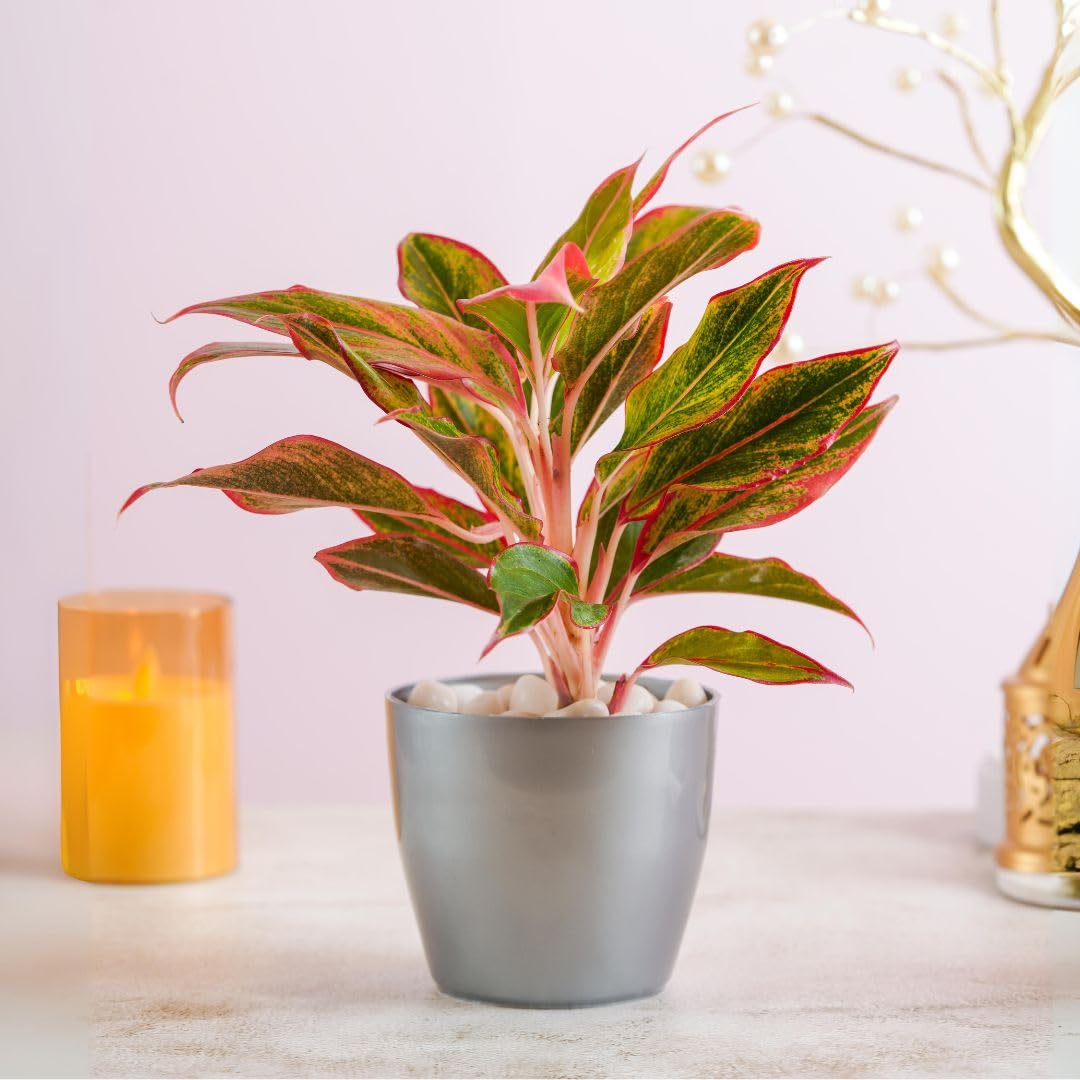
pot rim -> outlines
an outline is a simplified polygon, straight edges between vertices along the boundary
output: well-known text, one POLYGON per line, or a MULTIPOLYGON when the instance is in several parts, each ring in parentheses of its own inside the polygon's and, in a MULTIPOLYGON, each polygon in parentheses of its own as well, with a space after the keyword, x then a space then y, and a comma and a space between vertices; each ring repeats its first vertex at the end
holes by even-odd
MULTIPOLYGON (((526 714, 516 714, 508 716, 457 713, 411 705, 407 700, 408 693, 416 684, 425 679, 417 679, 386 691, 385 698, 388 705, 401 705, 428 713, 470 720, 487 721, 494 719, 517 720, 541 720, 547 723, 560 720, 596 720, 615 719, 622 720, 688 717, 700 711, 715 709, 721 695, 712 687, 701 684, 707 696, 704 703, 679 712, 665 713, 617 714, 606 717, 561 717, 551 716, 537 717, 526 714)), ((430 680, 452 685, 463 683, 472 683, 487 688, 515 681, 524 674, 536 674, 542 676, 542 672, 530 672, 519 671, 455 676, 430 680)), ((669 686, 674 680, 645 674, 636 681, 650 689, 649 684, 662 683, 669 686)), ((601 677, 607 679, 609 674, 605 673, 601 677)))

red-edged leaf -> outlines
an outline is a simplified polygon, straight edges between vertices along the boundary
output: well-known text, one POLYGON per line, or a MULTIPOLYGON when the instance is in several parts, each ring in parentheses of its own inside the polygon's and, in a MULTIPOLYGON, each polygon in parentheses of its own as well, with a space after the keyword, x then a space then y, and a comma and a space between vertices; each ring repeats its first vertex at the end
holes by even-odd
POLYGON ((701 215, 705 208, 695 206, 667 205, 656 208, 641 216, 635 221, 626 256, 627 261, 634 260, 701 215))
POLYGON ((570 388, 591 377, 617 342, 634 327, 645 311, 677 285, 699 272, 720 266, 757 243, 758 224, 738 212, 727 210, 703 210, 698 216, 639 257, 627 263, 615 277, 590 289, 582 301, 584 311, 575 317, 565 344, 556 352, 554 363, 570 388))
POLYGON ((403 296, 421 307, 483 329, 480 319, 463 316, 457 301, 480 295, 507 283, 506 279, 494 264, 474 247, 446 237, 422 233, 409 233, 398 246, 399 289, 403 296))
POLYGON ((430 390, 431 411, 435 416, 448 418, 462 433, 480 436, 492 444, 497 454, 501 474, 507 487, 527 506, 527 494, 516 452, 506 430, 490 413, 481 407, 471 397, 456 392, 444 386, 432 386, 430 390))
POLYGON ((315 557, 334 579, 358 591, 369 590, 402 593, 455 601, 491 612, 498 612, 498 605, 495 596, 480 573, 438 546, 418 537, 406 535, 379 535, 351 541, 319 551, 315 557))
POLYGON ((610 278, 622 265, 633 224, 632 186, 638 163, 615 171, 593 191, 575 222, 567 229, 551 248, 537 272, 537 277, 565 244, 573 243, 583 252, 594 277, 602 281, 610 278))
MULTIPOLYGON (((301 353, 291 346, 269 340, 261 342, 215 342, 201 346, 184 357, 171 377, 169 384, 170 401, 178 419, 183 420, 177 405, 176 395, 179 384, 190 371, 199 366, 224 359, 260 356, 281 356, 299 359, 301 353)), ((332 365, 343 371, 340 361, 332 365)))
POLYGON ((495 449, 487 440, 477 436, 463 434, 450 421, 432 415, 425 405, 424 410, 413 410, 395 415, 395 419, 412 430, 450 466, 471 485, 489 509, 501 515, 512 524, 523 539, 538 540, 542 532, 542 523, 525 511, 503 482, 495 449))
MULTIPOLYGON (((592 436, 604 421, 623 403, 631 389, 653 370, 663 354, 671 307, 670 301, 662 300, 646 311, 637 329, 614 346, 579 392, 573 419, 571 449, 573 453, 592 436)), ((557 417, 554 422, 561 428, 561 419, 557 417)))
POLYGON ((673 163, 696 139, 721 121, 752 106, 747 105, 720 115, 707 122, 698 129, 675 150, 668 157, 653 175, 634 199, 633 204, 633 210, 635 214, 639 213, 651 200, 661 187, 673 163))
POLYGON ((807 683, 824 683, 844 686, 851 689, 850 683, 812 658, 763 635, 748 631, 735 631, 715 626, 700 626, 676 635, 654 650, 642 664, 639 670, 672 664, 702 666, 712 670, 757 682, 775 685, 787 685, 807 683))
POLYGON ((782 475, 827 447, 864 404, 898 350, 895 342, 856 352, 836 354, 772 369, 756 379, 738 400, 714 420, 653 444, 628 502, 631 509, 645 507, 666 489, 675 484, 736 490, 782 475))
POLYGON ((197 470, 176 480, 145 485, 134 492, 123 505, 122 512, 150 490, 181 486, 210 488, 223 491, 242 508, 259 514, 283 514, 313 507, 337 506, 366 511, 384 511, 445 526, 447 521, 438 509, 426 500, 422 492, 395 471, 331 441, 307 434, 285 438, 238 462, 197 470))
POLYGON ((714 419, 743 391, 777 341, 786 322, 804 272, 822 260, 813 259, 792 262, 773 269, 749 283, 713 296, 690 340, 676 349, 665 363, 635 387, 627 398, 625 430, 617 450, 626 450, 652 443, 714 419))
POLYGON ((344 342, 332 324, 315 316, 287 318, 286 323, 299 348, 317 353, 321 351, 337 351, 370 399, 391 417, 411 430, 478 492, 489 509, 497 511, 515 526, 523 537, 534 540, 541 535, 541 523, 526 512, 518 499, 502 480, 503 473, 497 450, 486 438, 462 432, 450 418, 436 415, 411 381, 400 376, 376 370, 344 342))
POLYGON ((546 352, 570 312, 580 310, 578 299, 595 280, 581 251, 576 244, 568 243, 559 249, 553 259, 534 281, 523 284, 502 286, 487 293, 460 303, 462 310, 475 315, 508 340, 523 357, 530 357, 532 350, 528 320, 528 304, 536 305, 537 337, 542 353, 546 352))
MULTIPOLYGON (((388 513, 358 510, 357 515, 375 532, 382 534, 410 534, 429 541, 449 551, 473 566, 486 569, 494 558, 506 545, 504 540, 500 539, 485 543, 464 538, 458 532, 452 533, 429 520, 388 513)), ((492 514, 477 509, 433 489, 417 487, 416 491, 438 514, 463 530, 473 531, 490 525, 496 520, 492 514)))
POLYGON ((723 593, 749 595, 788 600, 826 609, 846 616, 865 626, 853 610, 823 587, 816 579, 793 569, 789 564, 777 558, 751 559, 724 553, 714 553, 692 566, 643 583, 639 581, 633 592, 634 596, 698 593, 723 593))
POLYGON ((284 316, 318 315, 333 325, 341 339, 375 367, 431 382, 466 382, 475 388, 477 392, 514 410, 524 411, 524 398, 514 361, 496 336, 467 326, 454 318, 401 305, 317 291, 298 285, 285 290, 251 294, 192 305, 171 318, 193 313, 219 314, 280 333, 288 333, 284 316))
POLYGON ((713 534, 767 526, 794 515, 826 493, 861 456, 896 400, 892 398, 865 408, 855 416, 826 450, 781 476, 741 492, 680 486, 669 491, 649 518, 638 545, 635 561, 640 566, 662 551, 670 550, 696 534, 713 534))

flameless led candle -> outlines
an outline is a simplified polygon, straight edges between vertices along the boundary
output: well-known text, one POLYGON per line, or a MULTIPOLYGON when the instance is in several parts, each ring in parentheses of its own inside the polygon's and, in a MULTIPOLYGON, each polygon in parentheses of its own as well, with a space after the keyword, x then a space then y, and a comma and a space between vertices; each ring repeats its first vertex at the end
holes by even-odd
POLYGON ((235 867, 235 827, 229 600, 216 595, 165 591, 111 591, 70 596, 59 602, 59 651, 62 797, 61 842, 63 868, 71 876, 94 882, 141 883, 192 880, 226 873, 235 867))

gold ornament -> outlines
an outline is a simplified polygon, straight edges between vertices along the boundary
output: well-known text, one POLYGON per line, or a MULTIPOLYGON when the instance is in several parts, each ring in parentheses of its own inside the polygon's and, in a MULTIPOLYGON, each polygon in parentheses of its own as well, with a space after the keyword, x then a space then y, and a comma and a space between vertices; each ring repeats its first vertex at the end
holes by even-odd
POLYGON ((942 20, 942 32, 946 37, 954 39, 963 35, 966 31, 968 27, 967 19, 964 16, 957 13, 947 13, 942 20))

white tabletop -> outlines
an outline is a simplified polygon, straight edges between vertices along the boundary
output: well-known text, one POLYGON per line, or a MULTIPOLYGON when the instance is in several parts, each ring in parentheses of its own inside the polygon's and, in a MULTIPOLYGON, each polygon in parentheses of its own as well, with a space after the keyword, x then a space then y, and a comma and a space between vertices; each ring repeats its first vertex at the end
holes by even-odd
POLYGON ((748 813, 715 815, 707 863, 674 978, 665 992, 652 1000, 576 1011, 527 1011, 484 1006, 441 997, 429 980, 397 857, 390 812, 382 808, 256 810, 245 817, 242 869, 226 879, 182 886, 102 887, 71 885, 91 892, 93 992, 92 1069, 104 1076, 434 1076, 487 1077, 773 1075, 1037 1076, 1067 1073, 1068 1026, 1055 1006, 1055 926, 1080 927, 1076 917, 1019 906, 993 892, 988 855, 975 849, 966 817, 748 813))

